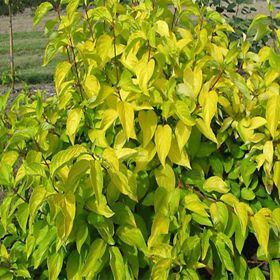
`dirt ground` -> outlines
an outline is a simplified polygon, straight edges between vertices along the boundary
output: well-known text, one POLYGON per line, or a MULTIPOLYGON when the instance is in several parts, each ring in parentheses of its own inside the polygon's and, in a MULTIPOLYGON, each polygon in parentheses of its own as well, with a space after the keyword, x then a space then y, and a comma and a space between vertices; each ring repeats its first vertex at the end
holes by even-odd
MULTIPOLYGON (((50 12, 42 21, 39 25, 34 28, 32 23, 33 23, 34 12, 33 12, 29 9, 25 9, 24 13, 16 15, 13 19, 13 24, 14 32, 27 32, 38 31, 42 31, 44 27, 44 23, 49 19, 54 18, 54 12, 50 12)), ((6 16, 0 16, 0 33, 8 33, 9 31, 9 18, 6 16)))

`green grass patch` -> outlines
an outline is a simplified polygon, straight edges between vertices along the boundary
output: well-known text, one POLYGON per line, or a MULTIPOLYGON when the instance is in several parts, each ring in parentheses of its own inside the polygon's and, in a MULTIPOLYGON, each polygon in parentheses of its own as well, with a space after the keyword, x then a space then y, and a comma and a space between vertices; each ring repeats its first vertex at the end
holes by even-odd
MULTIPOLYGON (((20 82, 24 82, 32 84, 52 82, 56 64, 59 60, 59 57, 53 61, 48 65, 46 67, 42 67, 42 65, 44 54, 44 50, 47 44, 48 40, 44 36, 43 32, 22 32, 14 34, 14 49, 15 65, 17 81, 20 82)), ((0 59, 1 63, 0 66, 0 84, 4 82, 5 79, 4 76, 9 73, 9 34, 0 34, 0 59)))

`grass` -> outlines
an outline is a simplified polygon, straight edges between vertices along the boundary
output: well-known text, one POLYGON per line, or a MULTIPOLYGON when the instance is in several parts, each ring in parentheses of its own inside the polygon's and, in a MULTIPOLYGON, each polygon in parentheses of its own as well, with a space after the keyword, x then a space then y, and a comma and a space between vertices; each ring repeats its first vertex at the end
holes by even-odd
MULTIPOLYGON (((47 44, 47 38, 45 38, 43 32, 37 31, 31 32, 18 32, 14 34, 14 53, 15 61, 16 77, 18 82, 25 82, 30 84, 47 83, 53 81, 53 75, 57 61, 56 59, 48 65, 44 67, 41 66, 42 64, 44 54, 44 50, 47 44)), ((9 72, 9 34, 0 34, 0 84, 4 82, 5 77, 9 72)))

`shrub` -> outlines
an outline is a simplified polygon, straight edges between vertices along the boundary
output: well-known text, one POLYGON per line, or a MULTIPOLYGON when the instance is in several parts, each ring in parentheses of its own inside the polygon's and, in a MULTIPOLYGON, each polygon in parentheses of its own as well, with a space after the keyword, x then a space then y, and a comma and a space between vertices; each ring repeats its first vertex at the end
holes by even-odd
MULTIPOLYGON (((70 0, 64 17, 59 14, 59 6, 55 7, 58 15, 56 20, 47 22, 47 32, 51 37, 43 60, 46 65, 57 53, 66 59, 57 65, 55 76, 57 96, 45 98, 40 91, 36 96, 19 95, 6 110, 9 92, 1 97, 0 172, 0 183, 7 193, 0 207, 1 219, 0 229, 1 279, 23 278, 42 279, 136 279, 263 279, 270 275, 271 279, 277 279, 280 270, 279 263, 280 252, 279 243, 280 220, 279 195, 280 182, 279 109, 279 52, 266 46, 257 53, 252 52, 247 41, 229 41, 228 36, 233 30, 218 13, 208 8, 202 8, 190 1, 148 1, 127 5, 112 1, 79 2, 70 0), (58 29, 53 28, 56 21, 58 29)), ((40 5, 35 16, 36 24, 52 6, 47 2, 40 5)))

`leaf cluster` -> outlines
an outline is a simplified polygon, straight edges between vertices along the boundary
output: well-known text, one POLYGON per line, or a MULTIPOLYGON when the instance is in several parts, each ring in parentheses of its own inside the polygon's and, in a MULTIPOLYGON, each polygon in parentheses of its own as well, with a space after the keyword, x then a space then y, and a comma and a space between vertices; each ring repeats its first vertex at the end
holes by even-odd
POLYGON ((50 38, 45 54, 44 65, 58 54, 65 59, 57 65, 55 76, 56 96, 46 98, 42 92, 29 96, 24 91, 7 107, 9 92, 0 97, 0 185, 7 191, 0 207, 0 279, 26 278, 37 279, 262 279, 269 276, 273 279, 278 278, 280 251, 279 242, 280 220, 279 196, 280 182, 280 136, 279 55, 277 48, 263 47, 257 52, 253 52, 247 40, 229 41, 229 34, 235 31, 216 11, 202 7, 190 0, 176 1, 167 0, 136 2, 131 6, 114 1, 84 1, 74 0, 61 2, 67 5, 66 14, 60 14, 60 5, 44 2, 37 10, 34 21, 36 25, 50 9, 55 9, 58 17, 46 23, 46 33, 50 38))

